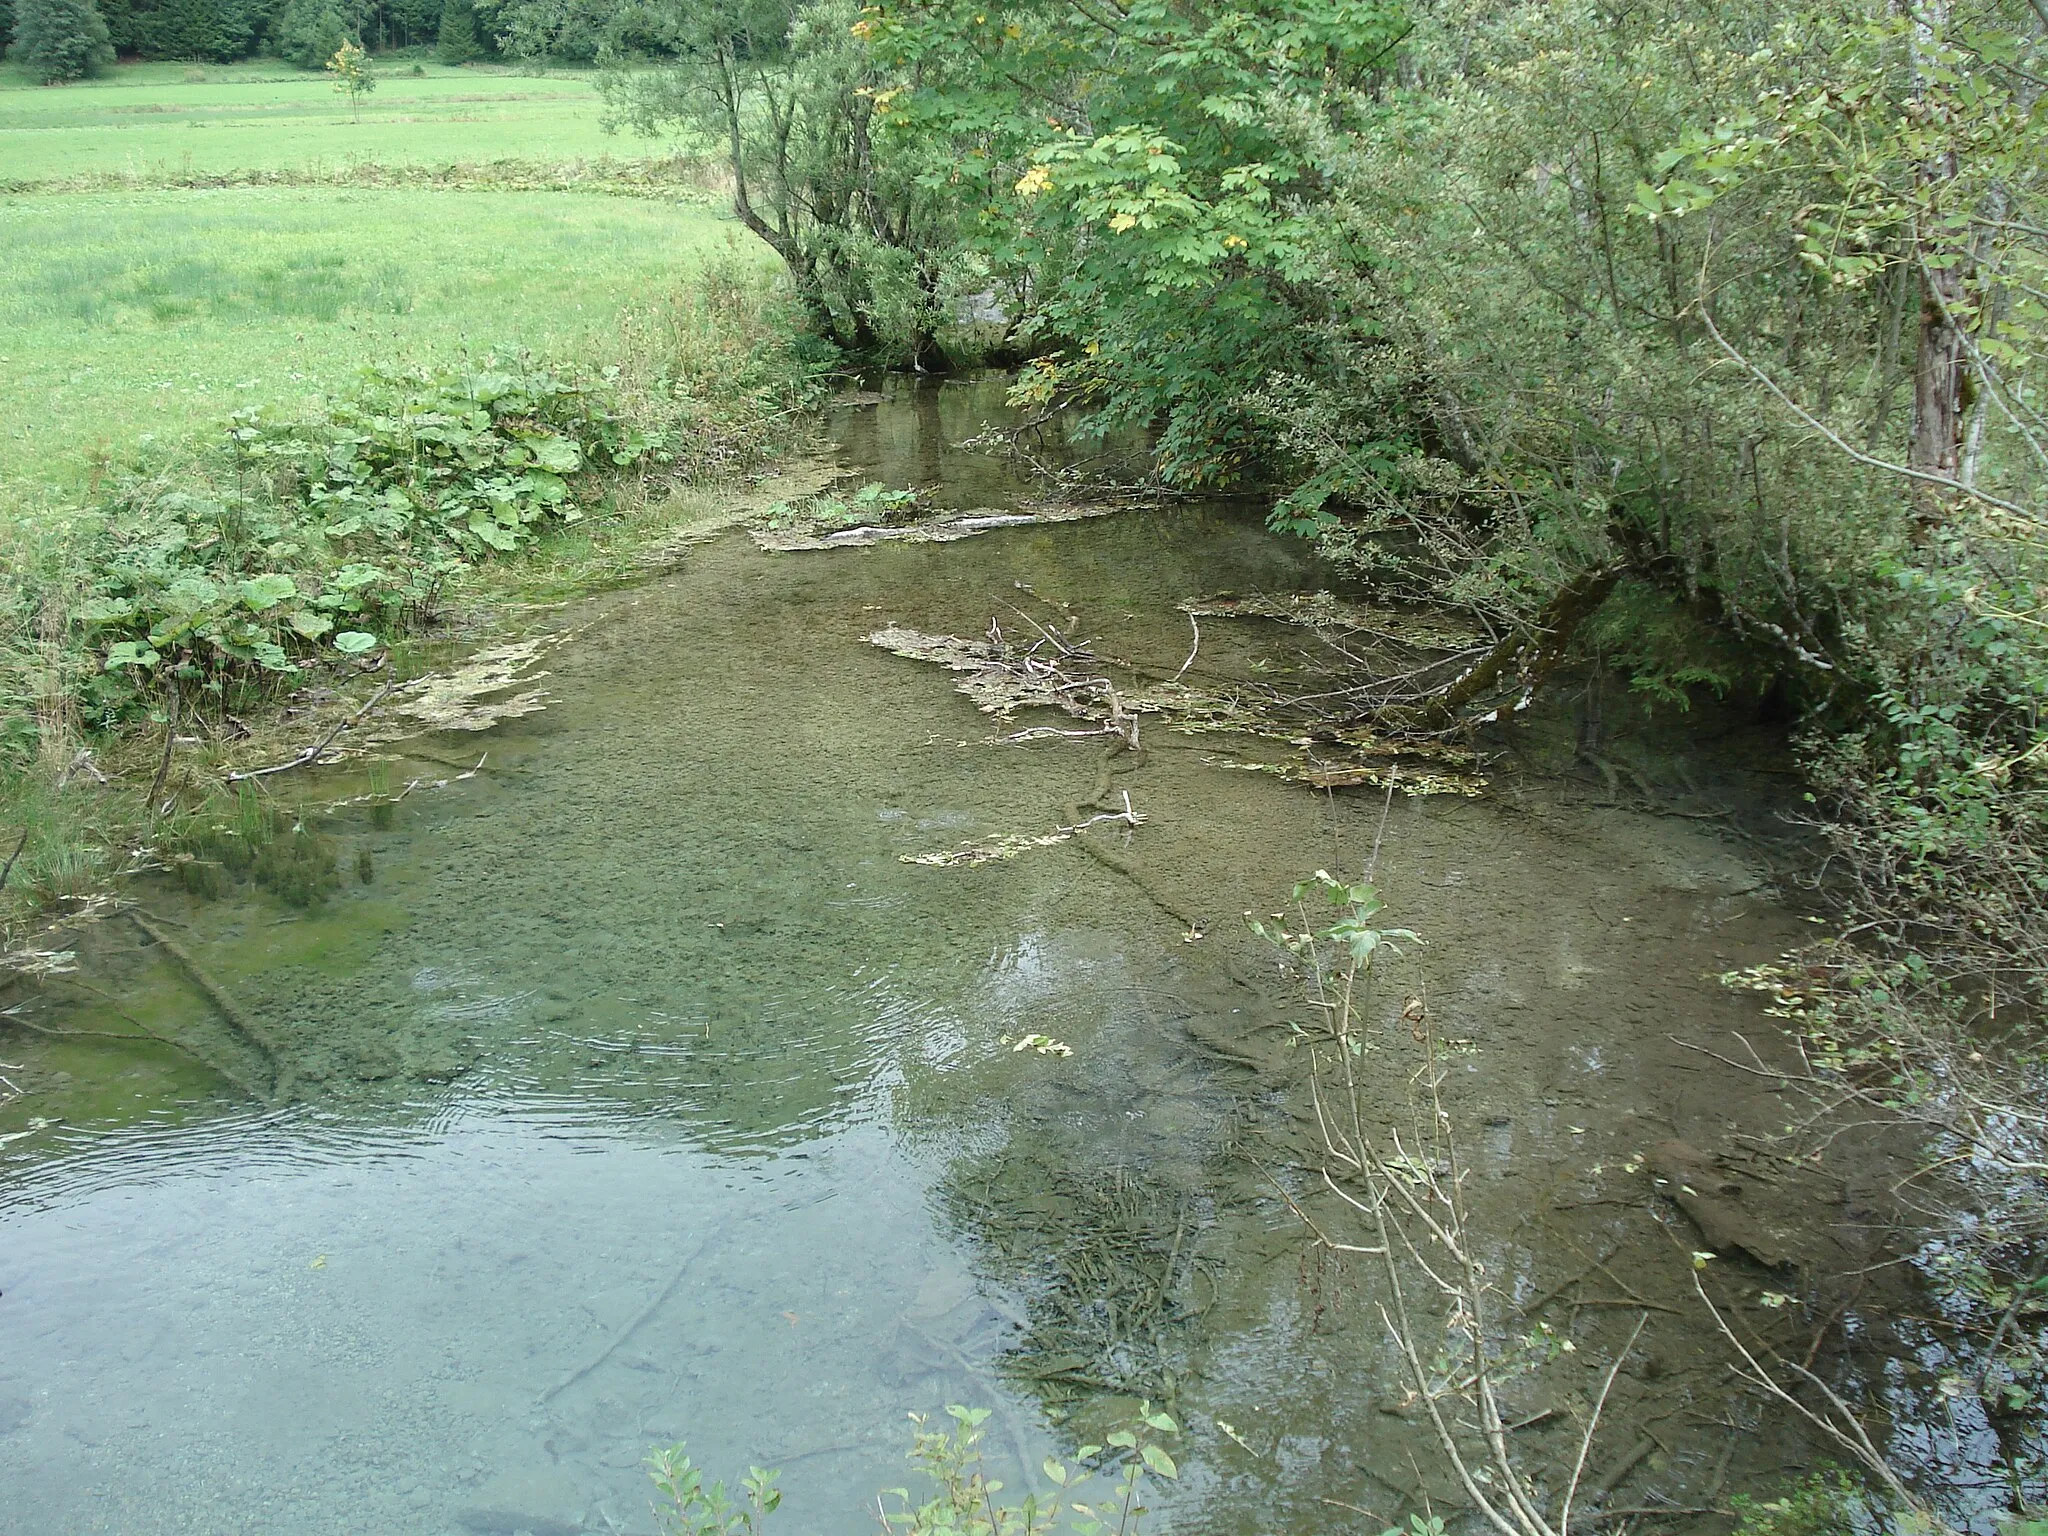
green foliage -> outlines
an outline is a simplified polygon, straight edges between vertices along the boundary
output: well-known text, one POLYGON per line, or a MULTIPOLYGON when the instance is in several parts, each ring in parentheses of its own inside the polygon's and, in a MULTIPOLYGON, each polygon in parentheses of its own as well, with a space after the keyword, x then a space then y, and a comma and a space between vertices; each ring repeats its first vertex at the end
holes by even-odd
POLYGON ((664 1536, 757 1536, 762 1524, 780 1505, 781 1495, 776 1486, 778 1472, 753 1466, 741 1484, 742 1502, 730 1499, 721 1481, 707 1484, 679 1443, 649 1457, 649 1475, 663 1499, 654 1509, 664 1536))
MULTIPOLYGON (((988 1474, 983 1443, 990 1409, 948 1406, 945 1420, 935 1426, 925 1415, 911 1414, 916 1433, 909 1456, 933 1487, 930 1498, 914 1503, 909 1488, 886 1489, 882 1497, 897 1501, 893 1510, 878 1502, 884 1529, 908 1536, 1106 1536, 1139 1536, 1148 1510, 1142 1501, 1147 1477, 1176 1480, 1180 1471, 1162 1439, 1179 1433, 1175 1419, 1145 1402, 1138 1413, 1106 1434, 1102 1443, 1079 1446, 1074 1459, 1103 1468, 1095 1472, 1048 1457, 1041 1470, 1053 1489, 1011 1505, 997 1500, 1005 1485, 988 1474)), ((650 1476, 662 1497, 655 1507, 657 1522, 666 1536, 756 1536, 781 1503, 775 1472, 755 1467, 741 1483, 741 1499, 731 1498, 721 1482, 708 1483, 678 1443, 649 1457, 650 1476)), ((1417 1529, 1413 1536, 1443 1536, 1440 1521, 1433 1530, 1417 1529)))
POLYGON ((443 63, 460 65, 480 57, 484 50, 477 22, 476 10, 470 0, 444 0, 438 23, 436 46, 436 55, 443 63))
POLYGON ((1853 1532, 1872 1528, 1875 1522, 1868 1498, 1844 1473, 1836 1472, 1815 1473, 1778 1498, 1763 1501, 1740 1493, 1730 1500, 1738 1521, 1736 1536, 1847 1536, 1853 1532))
POLYGON ((865 526, 888 526, 913 520, 919 508, 919 495, 915 489, 890 489, 879 482, 869 482, 847 497, 822 494, 790 502, 776 502, 765 510, 760 520, 771 529, 802 528, 829 531, 865 526))
POLYGON ((374 70, 364 49, 352 41, 344 39, 331 57, 327 59, 323 67, 334 77, 334 89, 348 98, 353 118, 359 120, 361 99, 375 89, 376 81, 374 70))
POLYGON ((1412 929, 1375 929, 1370 922, 1385 908, 1375 886, 1368 882, 1346 883, 1320 869, 1310 878, 1296 884, 1291 894, 1302 921, 1299 929, 1291 931, 1282 924, 1273 926, 1254 918, 1248 925, 1261 938, 1299 956, 1312 956, 1325 949, 1334 950, 1346 971, 1357 976, 1367 973, 1383 948, 1390 957, 1399 954, 1392 941, 1423 942, 1412 929), (1319 929, 1308 915, 1310 900, 1319 896, 1340 915, 1319 929))
POLYGON ((861 37, 851 0, 724 0, 710 6, 668 0, 618 12, 606 47, 622 63, 646 48, 667 56, 657 67, 617 68, 605 79, 606 96, 617 121, 648 133, 681 124, 721 147, 731 168, 733 207, 739 222, 777 254, 818 327, 844 345, 913 367, 947 367, 939 337, 960 290, 951 263, 965 211, 951 194, 950 174, 958 168, 945 143, 896 145, 902 152, 885 152, 875 130, 891 96, 861 37))
POLYGON ((236 414, 224 453, 236 488, 210 497, 168 488, 161 479, 132 475, 112 488, 82 560, 93 575, 74 618, 101 668, 81 686, 90 717, 110 722, 128 710, 152 677, 174 677, 211 688, 297 673, 308 656, 363 656, 391 631, 430 609, 442 584, 471 560, 517 549, 539 529, 580 520, 575 487, 659 454, 659 438, 626 423, 607 387, 521 363, 457 374, 426 371, 373 373, 359 392, 310 422, 271 422, 255 409, 236 414))
POLYGON ((81 79, 97 74, 115 59, 108 29, 94 0, 16 0, 12 57, 44 85, 81 79))
POLYGON ((1160 1439, 1179 1433, 1175 1420, 1146 1402, 1135 1417, 1106 1434, 1103 1443, 1078 1446, 1074 1458, 1083 1465, 1101 1459, 1106 1471, 1094 1474, 1049 1457, 1041 1469, 1054 1490, 1048 1495, 1028 1494, 1020 1504, 998 1503, 1004 1484, 989 1476, 982 1443, 990 1410, 948 1406, 949 1425, 930 1427, 925 1415, 911 1415, 917 1428, 910 1457, 934 1487, 931 1498, 915 1504, 907 1487, 884 1491, 899 1507, 883 1512, 886 1526, 907 1536, 1043 1536, 1059 1530, 1078 1536, 1137 1536, 1149 1511, 1142 1501, 1147 1476, 1174 1481, 1179 1469, 1160 1439))

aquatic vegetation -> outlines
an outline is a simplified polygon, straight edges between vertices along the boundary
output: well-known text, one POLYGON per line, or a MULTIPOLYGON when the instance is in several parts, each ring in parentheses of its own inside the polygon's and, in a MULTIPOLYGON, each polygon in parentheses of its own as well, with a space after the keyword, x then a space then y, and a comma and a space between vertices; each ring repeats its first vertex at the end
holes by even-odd
POLYGON ((262 799, 254 787, 245 782, 234 795, 232 816, 196 814, 169 841, 166 858, 186 889, 211 900, 226 895, 235 880, 249 880, 291 906, 306 907, 318 904, 341 886, 336 841, 287 810, 262 799))

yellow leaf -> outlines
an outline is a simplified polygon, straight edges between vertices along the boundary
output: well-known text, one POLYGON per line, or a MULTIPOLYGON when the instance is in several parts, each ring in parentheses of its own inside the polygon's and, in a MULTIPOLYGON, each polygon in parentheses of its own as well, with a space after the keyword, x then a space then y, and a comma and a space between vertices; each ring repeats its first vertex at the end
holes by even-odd
POLYGON ((1135 226, 1138 222, 1135 216, 1124 212, 1118 212, 1109 221, 1109 227, 1116 232, 1123 232, 1135 226))

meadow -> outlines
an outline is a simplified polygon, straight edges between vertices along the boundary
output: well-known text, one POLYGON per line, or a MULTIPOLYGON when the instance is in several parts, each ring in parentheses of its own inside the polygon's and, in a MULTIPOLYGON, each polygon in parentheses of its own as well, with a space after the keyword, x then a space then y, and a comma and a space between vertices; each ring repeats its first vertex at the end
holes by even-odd
POLYGON ((579 155, 654 155, 671 147, 602 134, 599 98, 586 75, 525 76, 429 66, 423 77, 388 72, 355 124, 325 79, 263 62, 230 67, 122 66, 103 79, 54 89, 0 78, 0 187, 0 275, 0 504, 62 500, 101 463, 220 431, 233 410, 255 404, 295 413, 347 386, 367 364, 446 361, 488 350, 524 349, 563 362, 602 362, 623 305, 667 291, 719 252, 758 262, 756 247, 699 195, 617 196, 595 191, 494 189, 492 174, 460 185, 337 186, 316 180, 327 167, 484 165, 557 164, 579 155), (306 176, 300 185, 163 186, 164 175, 244 172, 306 176))
POLYGON ((120 66, 102 77, 57 87, 34 86, 17 66, 0 67, 0 186, 29 191, 51 182, 121 178, 143 183, 170 177, 248 172, 314 171, 368 161, 388 165, 437 165, 496 158, 551 161, 671 153, 675 144, 604 132, 594 78, 587 72, 533 73, 386 60, 356 122, 327 77, 268 59, 232 65, 138 64, 120 66))

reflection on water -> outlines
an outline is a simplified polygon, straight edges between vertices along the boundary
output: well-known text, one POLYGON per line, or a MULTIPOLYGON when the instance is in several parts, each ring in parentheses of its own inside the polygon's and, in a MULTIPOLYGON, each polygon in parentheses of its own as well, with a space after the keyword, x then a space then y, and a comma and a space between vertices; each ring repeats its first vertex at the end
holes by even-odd
MULTIPOLYGON (((289 1054, 295 1105, 252 1111, 195 1059, 148 1043, 9 1038, 36 1089, 0 1126, 62 1117, 0 1161, 0 1474, 21 1532, 650 1530, 640 1458, 679 1437, 714 1471, 777 1465, 803 1529, 856 1529, 871 1490, 903 1480, 904 1412, 995 1401, 999 1455, 1033 1462, 1104 1393, 1171 1397, 1192 1426, 1180 1524, 1235 1532, 1349 1522, 1324 1496, 1393 1512, 1385 1482, 1421 1442, 1383 1404, 1380 1341, 1309 1268, 1266 1174, 1300 1150, 1276 1071, 1288 1005, 1236 925, 1313 867, 1358 868, 1380 836, 1381 807, 1217 769, 1208 743, 1161 740, 1121 780, 1151 817, 1131 852, 1210 920, 1200 941, 1114 872, 1067 845, 976 870, 909 866, 901 856, 1052 826, 1097 771, 1094 743, 1002 748, 946 678, 860 642, 885 623, 971 635, 1016 604, 1072 608, 1107 653, 1172 672, 1186 653, 1185 595, 1312 585, 1301 551, 1228 511, 1183 508, 933 546, 766 558, 736 539, 704 549, 680 576, 579 610, 587 634, 551 654, 548 711, 428 748, 479 774, 409 796, 382 828, 356 807, 323 818, 348 871, 365 851, 376 874, 303 914, 246 893, 212 904, 154 890, 150 910, 289 1054), (1056 1036, 1072 1057, 1010 1050, 1022 1033, 1056 1036)), ((1451 1091, 1481 1117, 1504 1271, 1535 1275, 1555 1246, 1515 1220, 1599 1145, 1641 1135, 1626 1116, 1699 1110, 1647 1039, 1738 1006, 1699 981, 1717 962, 1766 955, 1785 935, 1745 862, 1687 827, 1415 801, 1391 808, 1384 877, 1402 921, 1425 930, 1445 1024, 1470 1048, 1451 1091)), ((88 990, 57 983, 35 1013, 47 1027, 130 1033, 138 1020, 220 1062, 243 1052, 181 970, 125 922, 80 936, 88 990)), ((943 481, 970 502, 1014 493, 1011 479, 946 448, 975 428, 989 394, 961 385, 851 414, 849 450, 890 481, 943 481)), ((1256 657, 1274 676, 1303 661, 1298 635, 1215 636, 1204 666, 1256 657)), ((1576 1235, 1661 1244, 1595 1210, 1576 1235)))

